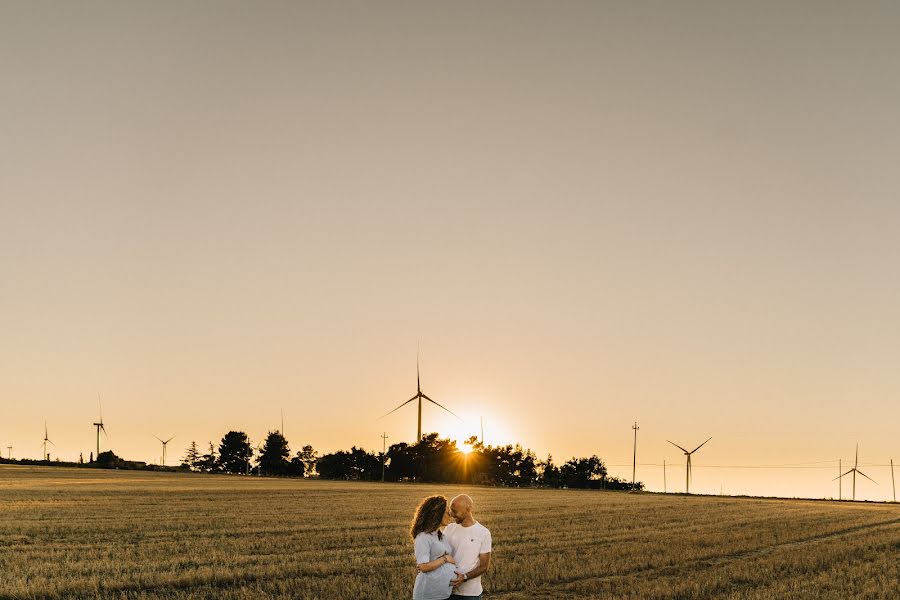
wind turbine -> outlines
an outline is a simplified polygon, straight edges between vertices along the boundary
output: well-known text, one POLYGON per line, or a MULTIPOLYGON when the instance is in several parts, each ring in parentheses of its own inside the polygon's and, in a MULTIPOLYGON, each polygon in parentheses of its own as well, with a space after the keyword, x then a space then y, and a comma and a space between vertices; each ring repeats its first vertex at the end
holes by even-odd
POLYGON ((709 441, 711 440, 711 437, 691 451, 688 451, 682 447, 668 440, 667 441, 671 444, 682 450, 687 458, 686 463, 686 493, 689 494, 689 485, 692 478, 691 459, 691 455, 698 450, 709 441))
POLYGON ((11 460, 11 451, 13 447, 12 445, 6 447, 8 451, 8 460, 11 460))
POLYGON ((379 418, 379 420, 391 414, 411 402, 418 400, 418 410, 417 433, 416 443, 422 439, 422 399, 426 400, 439 407, 462 421, 460 417, 445 407, 433 400, 422 392, 420 383, 419 366, 419 357, 417 348, 417 393, 413 397, 397 406, 396 408, 379 418))
POLYGON ((97 452, 94 459, 99 460, 100 448, 99 442, 100 438, 100 431, 102 430, 104 434, 108 436, 103 423, 102 414, 102 403, 100 399, 100 395, 98 392, 98 402, 100 414, 99 422, 94 422, 93 424, 97 429, 97 440, 96 442, 97 452))
POLYGON ((857 469, 858 463, 858 442, 856 445, 856 454, 855 458, 854 467, 849 470, 833 480, 839 480, 844 476, 853 473, 852 486, 853 490, 852 495, 852 500, 855 501, 856 474, 858 473, 862 476, 865 477, 877 485, 879 485, 875 481, 857 469))
MULTIPOLYGON (((263 471, 260 459, 262 452, 263 442, 261 441, 256 445, 258 468, 258 475, 263 477, 263 471)), ((247 462, 247 475, 249 475, 249 469, 250 459, 247 462)))
POLYGON ((154 435, 155 438, 162 443, 162 462, 163 466, 166 466, 166 446, 175 436, 170 437, 169 439, 165 441, 158 437, 154 435))
POLYGON ((42 446, 43 446, 43 456, 42 460, 46 460, 49 461, 49 456, 47 452, 47 442, 54 446, 55 445, 48 437, 47 423, 45 419, 45 435, 42 446))

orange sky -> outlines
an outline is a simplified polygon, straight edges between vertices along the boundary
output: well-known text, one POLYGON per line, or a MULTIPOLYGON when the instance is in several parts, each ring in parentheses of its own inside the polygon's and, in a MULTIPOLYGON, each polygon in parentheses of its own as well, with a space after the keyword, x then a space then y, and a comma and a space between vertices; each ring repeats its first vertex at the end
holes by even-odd
MULTIPOLYGON (((835 459, 851 460, 857 441, 865 470, 879 485, 858 483, 857 497, 882 500, 890 496, 889 458, 899 459, 900 282, 895 274, 900 254, 900 144, 897 6, 890 3, 649 3, 636 7, 605 3, 207 3, 182 4, 7 3, 0 8, 0 332, 0 445, 19 456, 39 457, 45 417, 61 458, 92 450, 97 393, 102 392, 111 448, 129 459, 158 461, 160 437, 172 436, 170 462, 192 441, 218 440, 229 428, 244 429, 257 442, 285 416, 286 435, 295 449, 306 442, 326 451, 357 445, 370 448, 415 437, 415 410, 411 405, 381 421, 375 419, 415 393, 416 343, 421 342, 423 390, 467 421, 425 408, 425 429, 459 437, 476 432, 483 414, 487 443, 519 442, 560 459, 597 453, 612 465, 631 464, 632 422, 640 422, 638 461, 669 462, 668 488, 683 488, 683 462, 666 438, 691 447, 714 437, 695 457, 694 490, 823 497, 837 493, 835 459), (805 468, 735 469, 776 463, 805 468)), ((643 466, 637 476, 661 490, 662 467, 643 466)))

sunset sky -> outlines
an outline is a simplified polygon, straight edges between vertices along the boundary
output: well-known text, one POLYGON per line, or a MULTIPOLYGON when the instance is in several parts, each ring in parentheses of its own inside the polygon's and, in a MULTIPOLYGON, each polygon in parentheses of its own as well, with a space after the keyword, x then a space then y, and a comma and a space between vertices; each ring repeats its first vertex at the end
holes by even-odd
MULTIPOLYGON (((416 346, 420 344, 423 391, 461 416, 465 424, 431 406, 424 408, 424 429, 461 439, 477 432, 483 414, 487 444, 522 442, 543 457, 601 456, 615 475, 631 477, 633 421, 638 421, 638 463, 669 463, 668 490, 684 490, 684 458, 666 439, 691 448, 713 438, 694 458, 694 491, 819 497, 837 495, 837 458, 851 462, 857 441, 863 471, 879 483, 857 482, 857 498, 890 499, 890 458, 900 462, 900 67, 900 5, 892 2, 475 2, 6 2, 0 8, 0 448, 16 457, 39 457, 45 417, 56 456, 70 461, 93 450, 98 391, 110 437, 101 444, 129 460, 159 461, 159 437, 175 436, 167 455, 174 464, 192 439, 202 445, 238 428, 257 442, 285 416, 285 433, 294 451, 307 442, 322 452, 364 446, 415 440, 415 404, 376 420, 416 392, 416 346)), ((662 467, 638 467, 638 479, 661 491, 662 467)))

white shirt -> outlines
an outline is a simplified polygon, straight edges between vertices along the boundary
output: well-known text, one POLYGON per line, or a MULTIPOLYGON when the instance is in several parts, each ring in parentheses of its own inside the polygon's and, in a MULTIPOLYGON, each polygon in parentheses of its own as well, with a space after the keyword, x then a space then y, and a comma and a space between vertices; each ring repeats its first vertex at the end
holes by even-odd
MULTIPOLYGON (((451 548, 453 557, 456 562, 457 572, 466 573, 476 568, 479 564, 479 554, 490 553, 492 549, 492 540, 490 532, 486 527, 477 522, 468 528, 456 523, 451 523, 444 529, 444 538, 451 548)), ((464 596, 480 596, 483 591, 480 575, 460 584, 453 593, 464 596)))

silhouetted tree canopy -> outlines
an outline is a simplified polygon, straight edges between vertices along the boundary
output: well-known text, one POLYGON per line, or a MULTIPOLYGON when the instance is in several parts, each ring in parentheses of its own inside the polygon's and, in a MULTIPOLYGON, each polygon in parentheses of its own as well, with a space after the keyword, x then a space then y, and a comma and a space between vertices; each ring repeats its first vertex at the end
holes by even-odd
POLYGON ((318 459, 316 467, 320 477, 324 479, 371 480, 381 479, 381 463, 379 458, 373 454, 354 446, 349 452, 341 451, 331 454, 327 454, 318 459))
POLYGON ((302 469, 299 474, 310 476, 315 472, 316 465, 318 458, 318 452, 310 445, 305 445, 290 462, 298 462, 302 465, 302 469))
POLYGON ((292 464, 288 460, 290 453, 289 447, 287 441, 280 432, 277 431, 268 433, 258 459, 259 467, 264 475, 292 475, 292 464))
POLYGON ((97 460, 97 465, 101 468, 105 468, 109 469, 116 468, 121 468, 125 466, 125 461, 113 453, 114 452, 110 450, 99 453, 97 460))
MULTIPOLYGON (((573 458, 557 468, 550 455, 546 461, 538 461, 534 452, 519 445, 485 446, 473 436, 464 442, 472 449, 468 454, 461 452, 455 441, 439 438, 437 433, 425 435, 417 444, 398 443, 391 445, 386 454, 385 478, 390 481, 415 481, 441 483, 460 483, 467 482, 516 487, 534 486, 584 488, 630 489, 630 482, 608 477, 605 465, 599 457, 573 458)), ((380 453, 368 453, 354 447, 350 452, 342 451, 323 455, 316 463, 319 476, 326 479, 380 479, 380 453)), ((637 482, 636 489, 643 489, 643 484, 637 482)))
POLYGON ((561 483, 564 487, 575 488, 598 488, 602 487, 602 482, 607 474, 606 468, 598 457, 595 455, 588 458, 573 458, 563 464, 560 470, 560 479, 561 483))
POLYGON ((217 452, 215 446, 211 440, 208 444, 208 452, 202 455, 197 464, 198 470, 209 473, 214 473, 219 471, 218 453, 217 452))
POLYGON ((196 441, 192 441, 190 445, 186 450, 181 466, 191 470, 199 470, 201 461, 201 456, 197 447, 196 441))
POLYGON ((233 473, 245 473, 249 471, 249 466, 252 455, 252 450, 249 439, 246 433, 235 431, 229 431, 222 439, 219 448, 219 453, 218 464, 224 472, 233 473))
MULTIPOLYGON (((515 487, 539 487, 628 490, 632 487, 630 481, 608 476, 606 465, 598 456, 572 458, 557 467, 550 454, 544 461, 538 461, 534 452, 519 445, 492 446, 481 443, 474 435, 463 442, 469 452, 463 452, 454 440, 440 438, 437 433, 427 434, 416 444, 400 443, 391 445, 384 455, 355 447, 320 456, 310 445, 306 445, 292 457, 288 442, 278 430, 268 433, 257 458, 258 468, 255 472, 262 475, 309 476, 315 473, 322 479, 367 480, 381 480, 383 459, 386 480, 440 483, 471 483, 515 487)), ((248 473, 253 451, 248 436, 243 432, 229 431, 222 439, 218 449, 210 441, 208 453, 200 455, 195 441, 190 443, 181 467, 207 472, 248 473)), ((124 461, 110 451, 100 453, 96 466, 107 468, 148 468, 144 463, 124 461)), ((644 484, 636 481, 634 488, 644 490, 644 484)))
POLYGON ((560 487, 560 470, 554 465, 552 455, 548 455, 547 460, 539 463, 540 475, 539 473, 538 481, 542 486, 551 487, 560 487))

